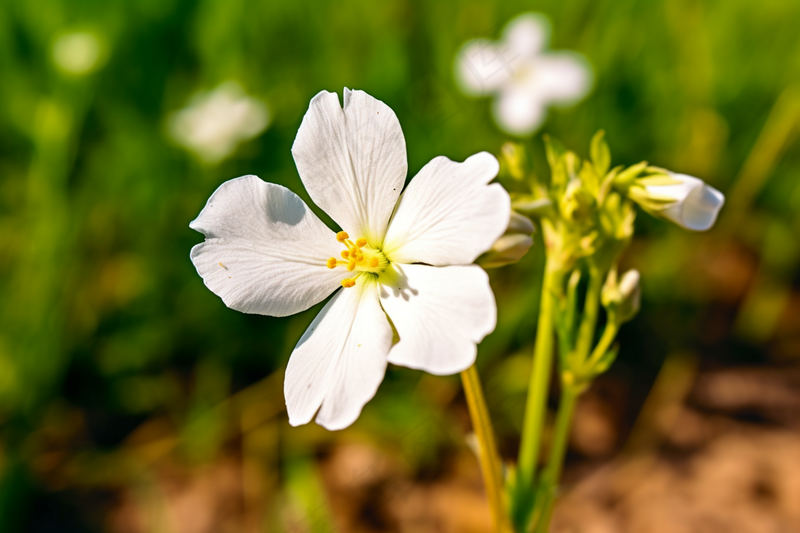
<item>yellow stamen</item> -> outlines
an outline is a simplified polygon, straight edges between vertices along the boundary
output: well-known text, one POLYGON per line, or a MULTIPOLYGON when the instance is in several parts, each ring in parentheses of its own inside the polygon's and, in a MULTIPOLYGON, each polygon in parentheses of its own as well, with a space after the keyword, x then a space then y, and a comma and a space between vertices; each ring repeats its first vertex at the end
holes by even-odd
POLYGON ((355 279, 350 278, 346 278, 341 281, 341 285, 345 288, 350 288, 354 286, 355 284, 355 279))
POLYGON ((344 245, 347 249, 340 252, 341 257, 343 260, 333 257, 327 260, 326 264, 328 268, 333 269, 340 266, 346 267, 349 272, 366 272, 379 275, 385 271, 390 263, 380 249, 376 249, 369 245, 367 239, 363 237, 356 239, 354 243, 346 232, 341 231, 336 234, 337 241, 344 245))

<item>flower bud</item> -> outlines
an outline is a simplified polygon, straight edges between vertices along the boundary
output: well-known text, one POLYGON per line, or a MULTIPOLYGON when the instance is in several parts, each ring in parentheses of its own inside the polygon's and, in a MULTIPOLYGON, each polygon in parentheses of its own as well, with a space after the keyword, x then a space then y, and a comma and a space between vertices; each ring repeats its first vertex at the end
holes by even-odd
POLYGON ((501 147, 501 156, 500 160, 506 169, 509 175, 514 179, 521 182, 525 177, 526 155, 524 145, 519 143, 507 142, 501 147))
POLYGON ((712 227, 723 204, 725 199, 722 193, 695 177, 670 172, 660 177, 648 177, 637 179, 635 186, 636 192, 631 194, 631 198, 653 214, 671 221, 686 229, 697 231, 705 231, 712 227))
POLYGON ((494 244, 491 249, 482 255, 476 262, 484 268, 496 268, 517 262, 524 256, 533 244, 531 234, 536 230, 530 219, 513 211, 512 210, 507 230, 494 244))
POLYGON ((619 325, 632 319, 638 312, 640 308, 641 293, 640 286, 640 274, 635 268, 624 273, 621 279, 617 279, 616 267, 610 271, 602 290, 601 296, 601 300, 603 304, 619 325))
POLYGON ((580 221, 588 219, 596 203, 594 198, 579 179, 574 179, 569 182, 564 195, 561 201, 561 211, 563 215, 567 220, 580 221))

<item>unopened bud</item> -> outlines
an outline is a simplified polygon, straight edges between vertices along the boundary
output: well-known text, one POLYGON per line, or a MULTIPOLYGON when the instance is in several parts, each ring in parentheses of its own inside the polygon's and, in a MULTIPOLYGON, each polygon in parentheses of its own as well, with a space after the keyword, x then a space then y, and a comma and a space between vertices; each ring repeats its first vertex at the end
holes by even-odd
POLYGON ((494 244, 491 249, 484 254, 477 260, 478 264, 485 268, 495 268, 518 262, 524 256, 533 244, 532 234, 535 228, 531 220, 524 216, 512 211, 507 230, 494 244))
POLYGON ((638 179, 630 191, 630 197, 653 215, 669 220, 686 229, 697 231, 704 231, 710 229, 714 224, 718 214, 724 203, 724 195, 698 178, 682 174, 668 172, 657 176, 650 176, 638 179))
POLYGON ((625 323, 635 317, 640 308, 641 295, 640 284, 640 275, 638 271, 634 269, 625 272, 622 277, 618 281, 615 267, 609 274, 603 287, 601 295, 601 300, 604 306, 615 318, 619 324, 625 323))

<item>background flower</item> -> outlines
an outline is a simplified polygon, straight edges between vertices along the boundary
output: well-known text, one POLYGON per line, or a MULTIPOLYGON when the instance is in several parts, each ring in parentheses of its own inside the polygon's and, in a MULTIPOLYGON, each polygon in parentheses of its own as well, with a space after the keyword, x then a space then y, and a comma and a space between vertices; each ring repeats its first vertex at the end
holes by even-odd
POLYGON ((203 162, 211 164, 216 163, 229 156, 241 142, 251 139, 265 130, 269 124, 270 115, 266 106, 257 99, 247 96, 237 81, 226 81, 211 91, 199 93, 193 96, 186 107, 172 114, 169 119, 169 133, 175 141, 191 151, 203 162))
POLYGON ((581 55, 567 51, 546 51, 550 33, 550 23, 544 15, 536 13, 527 13, 518 16, 507 24, 499 41, 478 39, 467 42, 458 53, 455 63, 456 78, 462 90, 467 94, 477 96, 494 95, 493 115, 500 128, 509 133, 517 135, 527 135, 538 129, 546 121, 547 107, 570 105, 585 97, 592 85, 592 73, 590 65, 581 55))

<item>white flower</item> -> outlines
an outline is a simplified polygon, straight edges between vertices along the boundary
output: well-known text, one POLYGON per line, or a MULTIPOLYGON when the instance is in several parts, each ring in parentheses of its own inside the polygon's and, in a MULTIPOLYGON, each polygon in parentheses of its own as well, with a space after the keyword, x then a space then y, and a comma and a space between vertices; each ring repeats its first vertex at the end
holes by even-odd
POLYGON ((452 374, 468 368, 475 360, 476 344, 496 326, 496 306, 486 273, 472 262, 504 232, 509 221, 510 199, 500 184, 488 185, 500 169, 496 159, 484 151, 460 163, 439 156, 423 167, 401 195, 407 171, 405 140, 398 119, 388 106, 363 92, 344 89, 344 110, 336 94, 323 91, 313 98, 291 149, 301 178, 311 199, 344 229, 337 234, 327 228, 296 194, 281 186, 247 176, 228 181, 217 189, 191 227, 205 234, 206 240, 192 249, 191 258, 207 286, 231 308, 248 313, 284 316, 304 311, 340 288, 316 317, 293 350, 286 372, 284 393, 291 425, 307 424, 318 410, 316 422, 329 429, 341 429, 355 421, 365 403, 374 396, 389 362, 438 374, 452 374))
POLYGON ((545 52, 550 28, 547 18, 537 13, 526 13, 515 18, 506 25, 501 41, 494 42, 484 39, 478 39, 467 42, 457 54, 455 68, 456 77, 463 91, 467 94, 477 96, 496 94, 493 110, 495 121, 507 134, 526 135, 536 130, 545 120, 547 106, 552 105, 569 105, 582 99, 590 90, 592 83, 591 68, 583 56, 569 51, 545 52))
POLYGON ((712 227, 724 202, 724 195, 698 178, 683 174, 676 174, 669 172, 669 183, 663 184, 648 184, 644 186, 647 200, 654 201, 660 203, 662 207, 649 209, 655 214, 671 221, 686 229, 697 231, 705 231, 712 227))
POLYGON ((193 152, 204 162, 210 164, 216 163, 228 157, 241 142, 253 138, 265 130, 269 123, 270 118, 268 110, 264 104, 258 100, 248 96, 236 81, 227 81, 211 91, 195 95, 184 109, 173 113, 169 121, 169 132, 176 142, 193 152))

